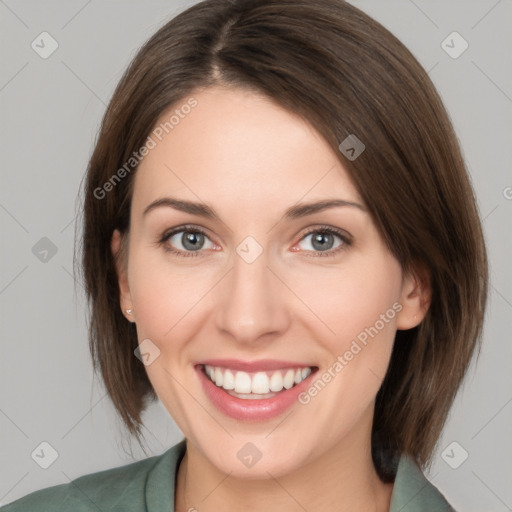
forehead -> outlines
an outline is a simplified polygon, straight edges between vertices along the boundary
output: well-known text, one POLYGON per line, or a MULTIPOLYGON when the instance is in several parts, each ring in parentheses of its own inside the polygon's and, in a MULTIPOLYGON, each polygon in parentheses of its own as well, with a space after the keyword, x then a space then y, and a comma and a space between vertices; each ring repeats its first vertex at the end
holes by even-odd
POLYGON ((136 172, 131 210, 140 211, 150 202, 166 194, 196 201, 201 200, 220 205, 232 205, 249 211, 296 203, 302 199, 312 200, 335 196, 348 200, 361 202, 360 196, 341 163, 339 157, 311 125, 266 97, 251 91, 232 88, 216 87, 194 92, 165 112, 155 125, 159 137, 151 135, 155 145, 142 160, 136 172), (182 108, 191 97, 196 103, 193 108, 182 108))

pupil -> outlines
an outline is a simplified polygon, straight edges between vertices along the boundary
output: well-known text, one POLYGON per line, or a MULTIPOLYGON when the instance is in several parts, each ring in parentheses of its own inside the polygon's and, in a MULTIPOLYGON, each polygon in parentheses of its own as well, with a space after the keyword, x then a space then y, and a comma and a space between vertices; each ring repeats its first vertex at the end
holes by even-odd
POLYGON ((315 249, 326 250, 330 249, 332 246, 332 235, 325 233, 318 233, 317 235, 313 237, 313 246, 315 249), (320 244, 316 247, 315 244, 320 244), (329 240, 325 240, 329 238, 331 239, 329 240))
POLYGON ((191 250, 197 250, 200 246, 201 244, 199 243, 203 237, 203 235, 199 233, 194 233, 190 232, 185 234, 184 234, 182 242, 184 247, 191 250))

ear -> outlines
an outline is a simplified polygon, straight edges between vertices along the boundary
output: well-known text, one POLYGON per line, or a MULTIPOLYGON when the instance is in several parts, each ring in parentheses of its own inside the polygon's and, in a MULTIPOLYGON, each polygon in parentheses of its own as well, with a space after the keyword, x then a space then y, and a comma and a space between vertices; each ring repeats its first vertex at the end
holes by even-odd
POLYGON ((430 277, 428 271, 422 266, 418 265, 415 270, 404 275, 402 285, 402 291, 400 301, 402 308, 397 316, 397 330, 407 330, 415 327, 421 323, 429 309, 431 302, 432 293, 430 277))
MULTIPOLYGON (((122 240, 122 236, 119 230, 115 229, 113 233, 111 241, 111 249, 114 259, 118 281, 120 305, 122 313, 130 322, 134 322, 135 320, 132 301, 128 282, 127 269, 127 259, 121 247, 122 240), (127 313, 127 310, 131 310, 131 314, 127 313)), ((122 241, 126 244, 127 240, 122 241)))

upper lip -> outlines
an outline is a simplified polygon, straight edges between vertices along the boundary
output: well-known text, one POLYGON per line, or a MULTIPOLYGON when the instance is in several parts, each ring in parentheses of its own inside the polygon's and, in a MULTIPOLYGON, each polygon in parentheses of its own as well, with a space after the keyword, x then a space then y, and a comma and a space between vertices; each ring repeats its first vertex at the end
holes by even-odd
POLYGON ((245 361, 234 359, 210 359, 199 362, 198 365, 208 365, 216 367, 223 367, 235 370, 249 372, 253 372, 293 368, 307 368, 305 367, 315 368, 314 366, 298 362, 274 360, 267 359, 252 361, 245 361))

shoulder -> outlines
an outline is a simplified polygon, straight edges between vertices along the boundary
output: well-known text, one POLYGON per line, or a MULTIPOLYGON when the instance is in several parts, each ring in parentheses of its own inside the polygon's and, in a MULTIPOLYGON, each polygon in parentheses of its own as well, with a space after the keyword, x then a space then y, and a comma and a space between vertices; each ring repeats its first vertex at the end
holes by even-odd
POLYGON ((439 490, 426 478, 417 463, 410 457, 402 455, 399 462, 394 484, 390 509, 390 512, 455 512, 454 509, 439 490))
POLYGON ((165 471, 170 474, 180 452, 181 442, 160 455, 151 457, 119 467, 105 470, 81 476, 68 483, 54 486, 35 491, 5 506, 0 508, 0 512, 43 512, 47 511, 56 512, 85 512, 103 510, 122 510, 128 512, 146 510, 146 488, 148 477, 152 472, 160 466, 165 465, 165 471))
POLYGON ((49 511, 56 512, 73 510, 74 512, 108 510, 117 504, 124 502, 129 492, 133 504, 144 500, 144 485, 147 473, 159 457, 153 457, 120 467, 84 475, 68 483, 37 490, 1 508, 0 512, 14 512, 49 511))

